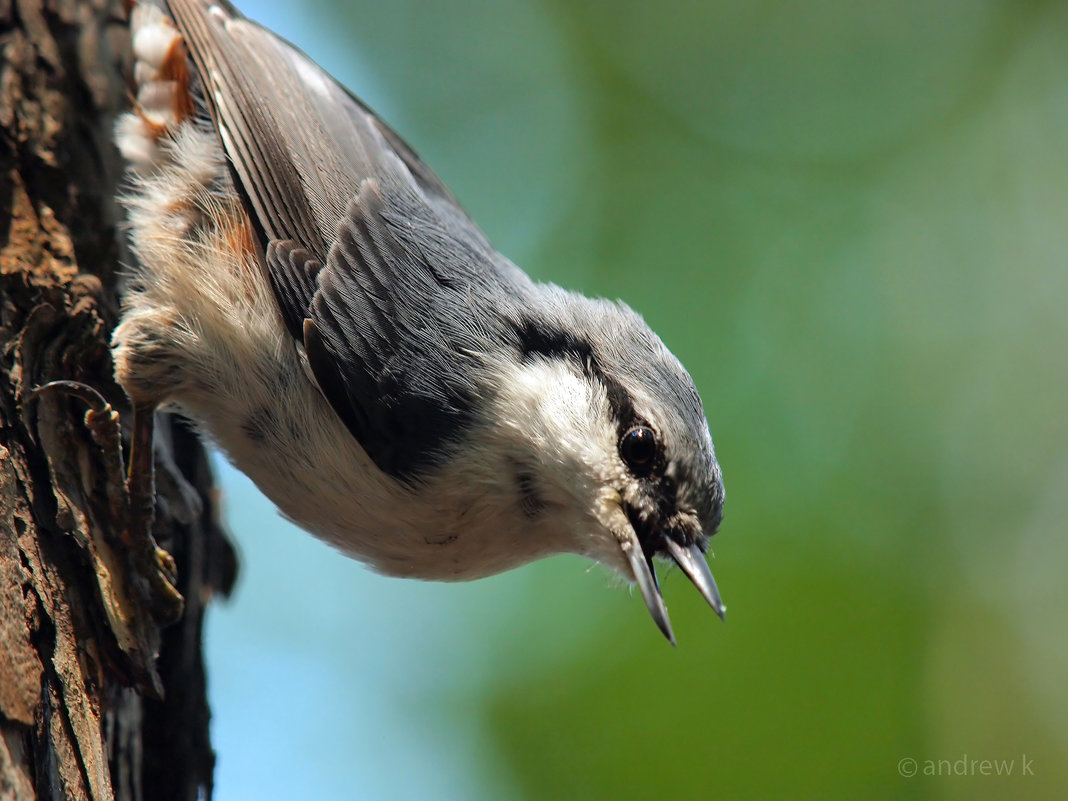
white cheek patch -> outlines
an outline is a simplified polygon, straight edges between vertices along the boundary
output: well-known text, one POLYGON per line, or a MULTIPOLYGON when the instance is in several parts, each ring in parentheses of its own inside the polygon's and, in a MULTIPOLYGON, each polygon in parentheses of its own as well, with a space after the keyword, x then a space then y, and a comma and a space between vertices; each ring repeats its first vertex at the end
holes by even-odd
POLYGON ((565 360, 536 358, 522 363, 510 362, 504 357, 495 367, 501 374, 499 389, 489 412, 496 424, 501 452, 517 454, 517 458, 536 459, 536 463, 529 466, 537 476, 540 491, 551 501, 596 515, 596 510, 588 507, 606 486, 619 486, 623 467, 616 455, 616 428, 606 394, 601 384, 582 374, 577 365, 565 360))
POLYGON ((502 380, 497 398, 498 411, 504 421, 511 426, 516 435, 540 441, 546 448, 577 454, 585 450, 591 434, 597 423, 595 389, 589 380, 582 376, 567 362, 534 359, 526 363, 511 365, 500 364, 507 377, 502 380))

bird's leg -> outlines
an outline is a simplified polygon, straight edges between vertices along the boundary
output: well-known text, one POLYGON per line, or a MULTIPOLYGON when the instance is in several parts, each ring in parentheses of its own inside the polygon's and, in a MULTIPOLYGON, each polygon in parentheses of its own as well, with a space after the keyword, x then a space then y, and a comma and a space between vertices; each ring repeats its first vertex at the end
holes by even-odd
POLYGON ((181 616, 184 600, 176 588, 177 572, 173 558, 155 542, 152 531, 155 507, 153 435, 154 423, 154 407, 134 404, 133 425, 128 472, 124 469, 119 415, 97 390, 83 383, 72 381, 54 381, 37 388, 34 395, 47 391, 59 391, 78 397, 89 406, 84 419, 87 429, 103 455, 104 479, 111 521, 122 527, 121 544, 135 581, 156 619, 162 623, 173 622, 181 616))
POLYGON ((154 615, 163 622, 172 622, 181 616, 184 601, 177 589, 177 567, 171 555, 156 543, 152 531, 155 512, 155 466, 153 440, 155 408, 135 403, 133 409, 133 424, 128 473, 125 486, 128 503, 128 514, 123 538, 136 573, 148 582, 148 596, 154 615))

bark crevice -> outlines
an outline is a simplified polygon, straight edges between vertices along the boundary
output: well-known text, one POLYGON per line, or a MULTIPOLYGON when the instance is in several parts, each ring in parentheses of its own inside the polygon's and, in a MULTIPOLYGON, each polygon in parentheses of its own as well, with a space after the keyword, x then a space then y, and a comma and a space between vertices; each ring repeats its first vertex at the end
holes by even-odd
POLYGON ((214 756, 210 743, 202 644, 204 609, 213 598, 230 590, 236 570, 235 556, 217 520, 210 462, 189 425, 174 416, 160 416, 156 466, 159 471, 156 538, 176 559, 186 612, 176 625, 161 628, 129 580, 115 500, 117 471, 85 427, 85 403, 56 391, 33 397, 33 389, 58 378, 79 381, 97 389, 129 423, 125 398, 113 379, 108 342, 117 318, 120 254, 114 197, 122 166, 109 138, 112 122, 128 99, 129 38, 123 0, 0 0, 0 517, 0 797, 7 799, 193 799, 210 797, 214 756))

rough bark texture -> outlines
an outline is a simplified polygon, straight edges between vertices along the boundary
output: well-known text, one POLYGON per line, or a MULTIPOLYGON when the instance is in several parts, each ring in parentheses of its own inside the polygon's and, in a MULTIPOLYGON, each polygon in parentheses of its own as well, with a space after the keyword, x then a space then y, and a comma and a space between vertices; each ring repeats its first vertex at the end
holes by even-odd
POLYGON ((201 647, 202 611, 214 594, 229 590, 236 564, 216 521, 210 468, 195 435, 176 418, 160 418, 157 428, 157 540, 176 557, 185 610, 179 623, 165 628, 154 620, 120 544, 124 520, 116 519, 123 488, 112 458, 92 439, 84 423, 85 403, 57 391, 32 397, 32 389, 54 379, 72 379, 96 387, 127 420, 124 395, 112 379, 108 340, 118 312, 114 189, 121 167, 110 141, 111 121, 127 100, 129 38, 123 0, 0 0, 0 231, 0 385, 0 799, 193 799, 210 796, 214 756, 210 746, 201 647))

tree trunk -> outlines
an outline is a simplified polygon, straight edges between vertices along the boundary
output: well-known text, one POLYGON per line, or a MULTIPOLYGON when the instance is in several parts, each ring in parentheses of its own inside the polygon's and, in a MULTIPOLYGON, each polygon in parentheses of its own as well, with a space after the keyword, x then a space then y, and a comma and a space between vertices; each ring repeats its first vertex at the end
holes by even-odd
POLYGON ((166 628, 154 619, 121 545, 124 522, 114 500, 124 492, 116 456, 95 442, 85 424, 85 402, 58 391, 33 394, 34 388, 56 379, 72 379, 97 388, 128 423, 126 399, 113 379, 108 344, 118 311, 119 252, 114 194, 121 167, 110 138, 111 121, 128 99, 129 40, 124 0, 0 0, 0 199, 7 235, 0 243, 0 695, 0 799, 194 799, 211 796, 214 755, 210 745, 201 640, 204 608, 216 592, 228 592, 236 569, 233 553, 218 524, 209 462, 193 431, 176 417, 157 417, 156 540, 175 557, 185 607, 179 622, 166 628))

